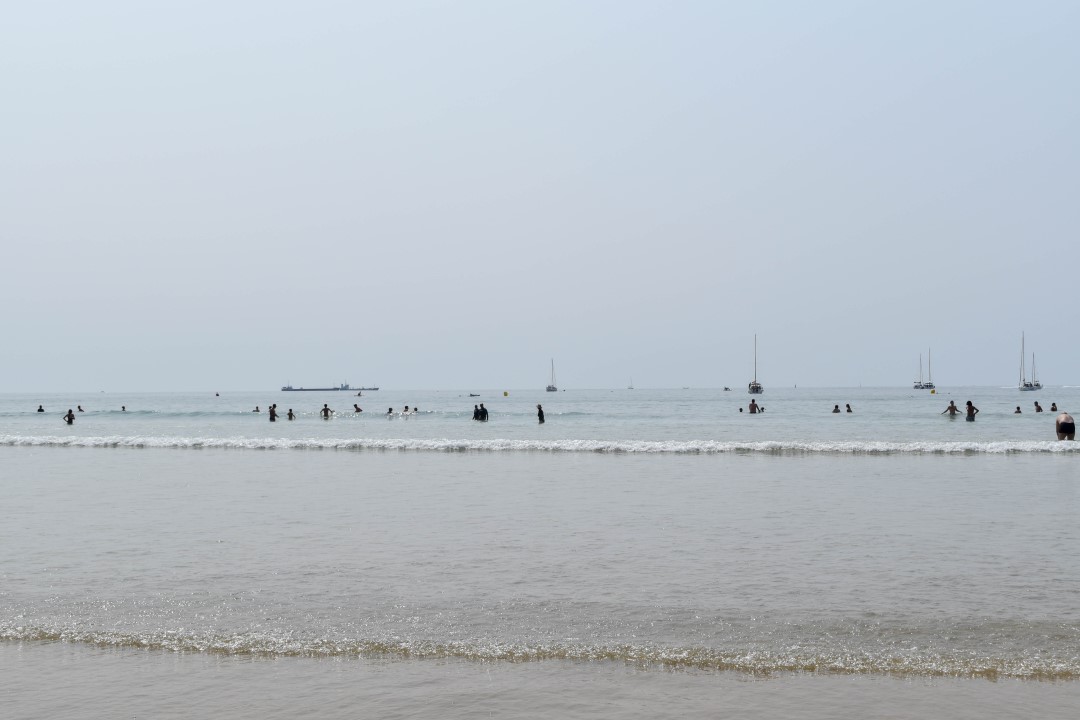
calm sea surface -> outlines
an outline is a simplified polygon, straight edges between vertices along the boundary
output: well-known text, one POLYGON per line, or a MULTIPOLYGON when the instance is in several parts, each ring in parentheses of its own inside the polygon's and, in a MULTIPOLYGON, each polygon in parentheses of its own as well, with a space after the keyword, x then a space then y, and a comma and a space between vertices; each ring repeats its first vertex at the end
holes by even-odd
POLYGON ((763 415, 738 412, 751 399, 742 390, 490 391, 382 391, 369 393, 0 394, 0 701, 5 717, 537 717, 1075 717, 1080 710, 1080 444, 1055 441, 1051 403, 1080 413, 1080 387, 1027 393, 997 387, 938 390, 766 388, 763 415), (982 410, 974 424, 940 415, 950 399, 982 410), (490 409, 489 423, 471 421, 474 403, 490 409), (265 411, 273 402, 283 417, 271 424, 265 411), (317 415, 324 402, 337 411, 329 421, 317 415), (536 403, 543 403, 547 422, 537 424, 536 403), (60 416, 79 405, 70 427, 60 416))

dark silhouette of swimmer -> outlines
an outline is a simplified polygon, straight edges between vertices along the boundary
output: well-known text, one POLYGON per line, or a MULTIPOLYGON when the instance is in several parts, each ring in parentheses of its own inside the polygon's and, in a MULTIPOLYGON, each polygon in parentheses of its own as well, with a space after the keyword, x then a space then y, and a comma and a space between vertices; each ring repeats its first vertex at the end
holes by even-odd
POLYGON ((359 413, 362 412, 362 409, 358 406, 359 405, 354 403, 354 411, 355 413, 359 413))
POLYGON ((258 413, 261 412, 259 406, 256 406, 252 412, 258 413))
POLYGON ((64 421, 69 425, 73 424, 75 417, 73 412, 70 408, 63 417, 64 421))
POLYGON ((126 412, 126 406, 123 406, 122 404, 122 412, 126 412))
POLYGON ((752 399, 748 407, 748 408, 750 414, 755 414, 759 412, 759 407, 756 402, 757 401, 752 399))
POLYGON ((272 405, 268 407, 269 417, 269 422, 276 422, 277 416, 276 405, 272 405))
POLYGON ((1057 412, 1058 410, 1056 403, 1055 401, 1051 406, 1050 409, 1053 412, 1057 412))
POLYGON ((287 419, 291 421, 295 419, 295 415, 291 407, 288 411, 287 415, 287 419))
POLYGON ((37 408, 36 412, 43 413, 45 412, 42 405, 39 405, 38 410, 37 408))
POLYGON ((319 411, 324 419, 329 419, 331 415, 334 411, 331 409, 329 409, 327 404, 324 404, 323 408, 319 411))
POLYGON ((1039 413, 1043 412, 1043 409, 1038 402, 1039 401, 1034 401, 1035 413, 1039 413))
POLYGON ((835 404, 832 413, 837 414, 841 413, 841 411, 839 408, 838 404, 835 404))
POLYGON ((488 411, 485 407, 483 403, 480 403, 480 422, 488 422, 488 411))
POLYGON ((852 413, 853 411, 850 405, 851 404, 846 404, 846 412, 848 413, 852 413))
POLYGON ((1058 440, 1067 440, 1071 441, 1075 439, 1075 422, 1072 416, 1063 410, 1060 415, 1056 418, 1055 424, 1055 428, 1058 440))
POLYGON ((948 413, 950 417, 955 417, 960 410, 961 409, 956 406, 954 401, 950 401, 949 406, 940 414, 944 414, 948 413))
POLYGON ((545 424, 545 419, 544 412, 541 404, 538 404, 537 407, 539 424, 545 424))
POLYGON ((83 408, 81 408, 81 405, 77 405, 77 408, 78 412, 84 412, 83 408))
POLYGON ((1016 408, 1014 412, 1014 414, 1022 414, 1022 412, 1020 406, 1016 406, 1016 408))
POLYGON ((392 407, 389 407, 387 413, 386 412, 387 417, 392 417, 394 412, 392 407))
POLYGON ((474 409, 472 418, 475 422, 480 420, 480 411, 478 405, 474 404, 474 409))
POLYGON ((979 409, 974 406, 970 400, 966 402, 966 415, 965 419, 969 422, 974 422, 975 419, 975 415, 979 413, 979 409))

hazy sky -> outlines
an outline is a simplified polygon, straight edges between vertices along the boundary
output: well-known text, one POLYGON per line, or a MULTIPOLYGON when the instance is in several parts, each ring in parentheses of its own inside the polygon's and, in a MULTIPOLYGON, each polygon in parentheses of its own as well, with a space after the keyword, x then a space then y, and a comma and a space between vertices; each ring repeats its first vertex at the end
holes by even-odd
POLYGON ((1080 3, 1072 2, 331 2, 99 2, 9 3, 0 26, 0 297, 4 310, 0 390, 225 390, 347 382, 399 388, 542 388, 554 357, 561 387, 692 387, 745 386, 752 373, 754 332, 759 336, 759 380, 769 385, 909 385, 928 346, 939 386, 1015 383, 1022 330, 1044 384, 1080 384, 1077 269, 1080 256, 1080 3))

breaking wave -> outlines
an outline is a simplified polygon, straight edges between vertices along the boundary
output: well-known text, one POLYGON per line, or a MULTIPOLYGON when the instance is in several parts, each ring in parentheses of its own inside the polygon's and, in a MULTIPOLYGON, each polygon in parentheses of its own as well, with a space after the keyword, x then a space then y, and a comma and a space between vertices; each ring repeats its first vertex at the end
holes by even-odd
POLYGON ((1080 452, 1080 443, 1045 441, 944 442, 940 441, 885 442, 869 441, 723 441, 575 440, 475 439, 367 438, 305 438, 301 439, 234 437, 130 436, 47 436, 0 435, 0 446, 113 448, 385 451, 440 452, 505 452, 702 455, 727 454, 800 455, 828 454, 837 455, 954 455, 1071 454, 1080 452))
POLYGON ((823 650, 798 646, 776 650, 741 648, 725 649, 624 644, 602 645, 567 643, 512 643, 496 641, 434 641, 430 640, 297 637, 291 633, 284 637, 253 632, 189 634, 164 630, 141 634, 71 628, 44 628, 0 624, 0 642, 65 642, 108 647, 235 655, 290 657, 392 657, 406 659, 461 659, 479 662, 537 662, 541 661, 622 662, 647 668, 731 671, 757 675, 794 672, 844 674, 981 678, 987 679, 1080 680, 1080 662, 1076 657, 1060 658, 1050 656, 1004 657, 969 653, 939 653, 917 650, 882 653, 866 653, 823 650))

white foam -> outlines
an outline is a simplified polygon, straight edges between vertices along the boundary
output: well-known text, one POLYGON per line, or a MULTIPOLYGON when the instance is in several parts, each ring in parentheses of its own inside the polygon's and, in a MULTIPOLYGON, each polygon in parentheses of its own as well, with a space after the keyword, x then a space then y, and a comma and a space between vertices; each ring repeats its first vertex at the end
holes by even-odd
POLYGON ((967 454, 1080 453, 1080 444, 1054 441, 943 442, 939 441, 889 442, 867 441, 773 441, 757 442, 690 440, 686 441, 580 440, 450 439, 378 438, 280 438, 145 436, 42 436, 0 435, 1 446, 116 448, 283 450, 409 451, 424 452, 528 452, 626 454, 762 454, 785 455, 818 454, 864 455, 931 454, 957 455, 967 454))

